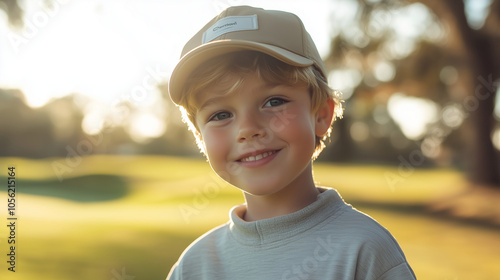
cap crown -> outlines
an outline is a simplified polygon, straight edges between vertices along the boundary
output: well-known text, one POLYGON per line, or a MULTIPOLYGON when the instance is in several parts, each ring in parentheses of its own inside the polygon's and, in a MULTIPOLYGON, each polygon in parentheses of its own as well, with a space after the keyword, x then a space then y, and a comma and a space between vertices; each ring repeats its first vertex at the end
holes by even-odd
POLYGON ((170 95, 175 104, 181 100, 180 95, 188 75, 202 63, 213 57, 231 52, 243 50, 252 50, 265 53, 291 65, 303 67, 313 65, 317 67, 326 79, 326 72, 325 67, 315 45, 300 19, 296 15, 287 12, 261 9, 248 6, 230 7, 214 18, 189 40, 183 49, 180 60, 172 74, 169 85, 170 95))

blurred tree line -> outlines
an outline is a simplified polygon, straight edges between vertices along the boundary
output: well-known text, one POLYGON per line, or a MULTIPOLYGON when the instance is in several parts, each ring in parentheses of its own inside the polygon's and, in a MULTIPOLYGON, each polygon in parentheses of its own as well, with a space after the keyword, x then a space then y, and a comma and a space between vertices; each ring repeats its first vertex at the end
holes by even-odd
MULTIPOLYGON (((82 128, 86 107, 92 102, 88 97, 76 93, 52 100, 42 107, 38 108, 29 107, 22 92, 16 89, 0 89, 0 157, 15 156, 33 158, 82 156, 101 153, 120 154, 161 154, 199 156, 193 139, 181 121, 180 115, 172 103, 169 104, 171 108, 166 108, 170 113, 168 117, 170 121, 168 132, 159 137, 140 142, 134 140, 128 127, 134 108, 125 102, 109 109, 121 113, 122 124, 116 125, 105 125, 100 132, 93 134, 86 134, 82 128)), ((166 85, 159 86, 164 93, 164 99, 168 98, 166 85)))
MULTIPOLYGON (((470 180, 476 183, 488 185, 500 185, 500 170, 498 152, 493 145, 492 136, 499 123, 494 114, 495 101, 500 75, 500 0, 491 0, 486 18, 481 26, 472 27, 466 16, 465 3, 470 1, 440 0, 402 1, 376 1, 358 0, 359 6, 353 28, 344 28, 333 40, 331 53, 326 62, 330 69, 353 69, 360 73, 361 79, 352 90, 352 97, 347 101, 346 118, 337 128, 340 144, 331 156, 352 157, 352 153, 366 153, 395 158, 394 151, 408 155, 418 148, 435 163, 452 163, 466 169, 470 180), (409 143, 399 133, 396 127, 392 128, 393 133, 382 133, 382 137, 377 137, 381 131, 386 131, 393 123, 377 122, 377 115, 384 115, 393 93, 434 101, 441 109, 436 119, 426 127, 426 132, 409 143), (418 38, 401 42, 399 48, 395 34, 396 14, 410 6, 421 8, 410 11, 416 13, 423 8, 430 10, 430 16, 423 23, 425 30, 418 38), (358 144, 348 133, 355 121, 362 121, 368 124, 371 136, 358 144), (376 79, 377 71, 384 71, 384 64, 395 68, 393 77, 376 79), (391 139, 400 144, 390 143, 391 139)), ((426 117, 407 111, 414 118, 426 117)), ((417 166, 420 161, 414 160, 417 166)))
MULTIPOLYGON (((466 16, 466 1, 442 0, 438 1, 426 0, 415 1, 395 0, 352 0, 356 13, 344 21, 336 21, 333 14, 332 26, 335 32, 332 36, 331 51, 326 60, 326 66, 331 72, 330 80, 335 88, 335 81, 343 81, 346 107, 344 119, 334 124, 334 132, 330 144, 318 160, 349 162, 370 162, 410 165, 414 168, 441 165, 453 165, 467 171, 470 180, 479 184, 500 186, 499 150, 494 147, 492 136, 500 127, 494 113, 496 95, 500 73, 500 0, 491 0, 484 23, 474 27, 466 16), (411 107, 402 112, 407 121, 424 120, 425 131, 411 135, 393 112, 403 107, 405 100, 414 104, 422 103, 433 111, 412 111, 411 107), (406 14, 420 19, 420 32, 398 25, 397 19, 406 14), (402 37, 401 31, 409 33, 402 37)), ((85 97, 74 94, 52 101, 40 108, 29 108, 21 91, 3 88, 0 92, 0 156, 46 157, 96 153, 143 153, 199 156, 192 137, 181 122, 177 111, 171 102, 164 102, 168 116, 166 134, 137 144, 130 136, 125 125, 107 127, 97 135, 87 135, 82 131, 85 97)), ((0 8, 4 10, 13 26, 22 26, 22 11, 17 0, 0 0, 0 8)), ((168 100, 167 85, 158 85, 164 99, 168 100)), ((129 114, 134 108, 121 103, 129 114)))

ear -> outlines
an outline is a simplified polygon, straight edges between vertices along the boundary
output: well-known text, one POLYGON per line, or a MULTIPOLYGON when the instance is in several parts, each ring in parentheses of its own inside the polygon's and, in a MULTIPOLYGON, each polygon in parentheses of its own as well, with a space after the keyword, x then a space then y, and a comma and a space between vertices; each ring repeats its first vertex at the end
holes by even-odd
POLYGON ((326 103, 321 106, 316 113, 315 130, 315 132, 316 136, 321 137, 325 136, 328 132, 332 123, 335 108, 335 104, 333 100, 332 99, 328 99, 326 103))

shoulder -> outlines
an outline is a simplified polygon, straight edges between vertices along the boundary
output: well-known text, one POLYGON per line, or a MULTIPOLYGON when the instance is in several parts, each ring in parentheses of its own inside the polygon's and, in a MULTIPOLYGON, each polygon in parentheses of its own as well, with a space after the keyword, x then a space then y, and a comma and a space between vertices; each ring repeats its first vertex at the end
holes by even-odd
POLYGON ((226 224, 221 225, 214 228, 199 237, 188 246, 183 253, 180 258, 181 260, 187 257, 196 256, 200 256, 200 253, 211 251, 215 250, 217 246, 223 242, 228 237, 228 233, 229 225, 227 222, 226 224))
POLYGON ((385 240, 389 242, 396 242, 396 241, 390 232, 378 222, 370 216, 358 210, 347 204, 346 204, 339 215, 329 224, 331 227, 341 231, 353 238, 357 238, 361 241, 370 241, 385 240))
POLYGON ((224 240, 228 237, 227 233, 230 224, 226 223, 212 229, 199 237, 188 246, 181 255, 179 259, 172 268, 167 279, 172 280, 177 279, 181 279, 188 274, 196 279, 195 274, 204 272, 203 264, 204 264, 203 260, 217 251, 217 247, 224 243, 224 240), (188 267, 191 268, 195 267, 197 269, 184 269, 188 267))
POLYGON ((403 254, 397 242, 390 232, 374 219, 368 215, 354 208, 345 202, 337 191, 333 189, 327 189, 323 192, 326 198, 324 204, 326 208, 316 213, 321 216, 321 221, 318 233, 319 237, 329 241, 328 243, 357 254, 366 252, 375 253, 383 253, 387 251, 390 254, 402 256, 403 254))
POLYGON ((368 215, 354 208, 349 204, 345 203, 341 196, 334 190, 328 190, 329 198, 332 198, 328 202, 326 206, 329 209, 318 212, 318 215, 322 215, 321 229, 319 233, 327 236, 332 234, 335 235, 337 240, 341 239, 341 240, 345 239, 350 246, 354 246, 354 244, 367 244, 381 242, 385 242, 397 244, 390 232, 374 219, 368 215))
POLYGON ((346 239, 351 245, 351 253, 355 253, 358 263, 358 270, 360 274, 373 275, 380 275, 381 279, 396 279, 391 277, 395 275, 405 275, 407 276, 399 279, 414 279, 414 275, 399 244, 392 234, 384 227, 374 219, 368 215, 349 206, 349 209, 343 213, 342 217, 344 222, 345 232, 348 239, 346 239))

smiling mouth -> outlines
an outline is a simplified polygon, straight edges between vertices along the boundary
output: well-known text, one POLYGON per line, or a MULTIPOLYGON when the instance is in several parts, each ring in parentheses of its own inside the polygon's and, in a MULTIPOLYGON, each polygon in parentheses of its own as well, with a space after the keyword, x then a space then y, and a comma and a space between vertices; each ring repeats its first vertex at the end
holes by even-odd
POLYGON ((250 162, 257 161, 264 158, 268 157, 278 152, 278 150, 273 150, 275 151, 269 151, 255 155, 250 155, 252 156, 245 157, 237 161, 244 162, 250 162))

